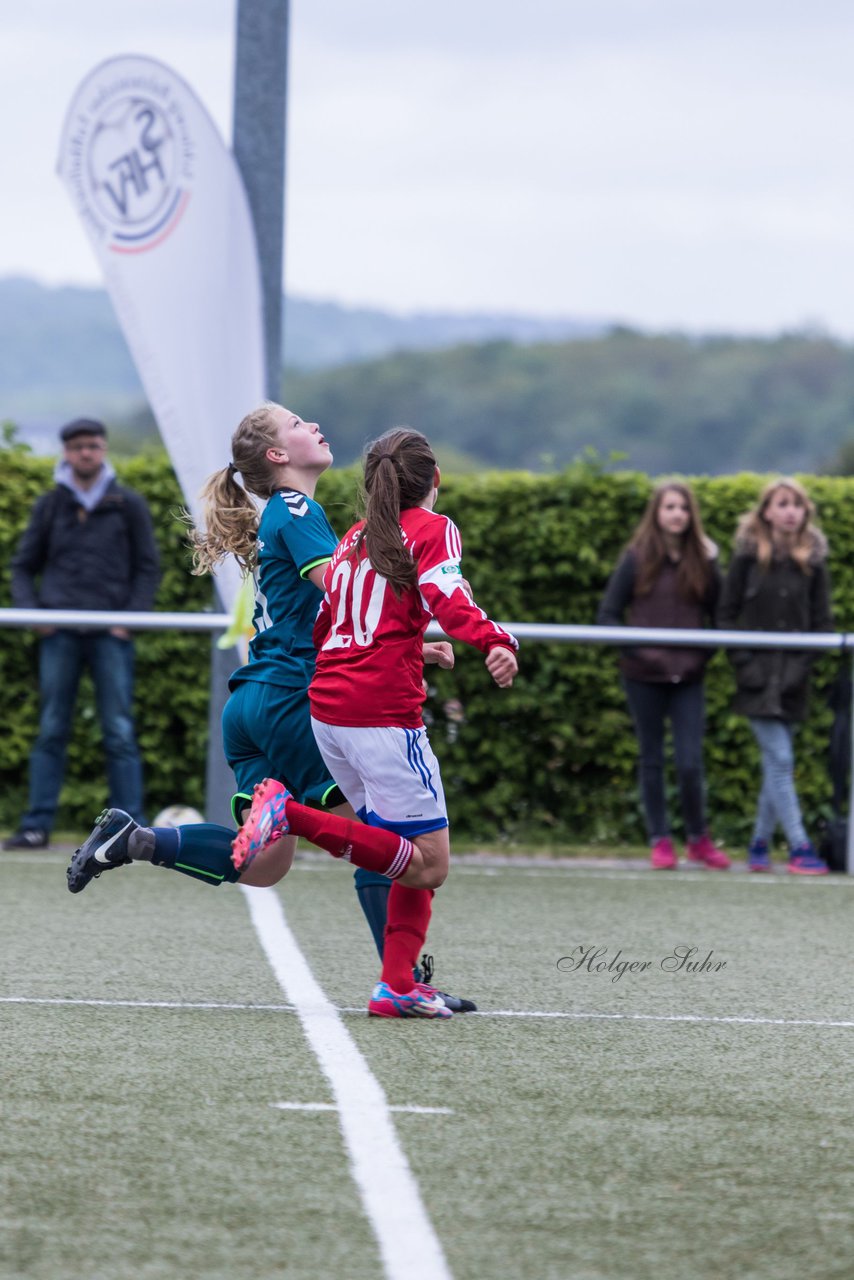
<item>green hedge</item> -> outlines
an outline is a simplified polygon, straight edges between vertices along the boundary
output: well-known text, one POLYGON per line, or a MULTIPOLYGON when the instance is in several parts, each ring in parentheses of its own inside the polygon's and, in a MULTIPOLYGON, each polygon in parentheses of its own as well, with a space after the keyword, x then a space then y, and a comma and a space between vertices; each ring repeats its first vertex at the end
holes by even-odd
MULTIPOLYGON (((635 842, 644 838, 635 779, 636 744, 619 684, 615 651, 597 646, 526 643, 520 655, 521 675, 511 691, 500 691, 490 682, 480 656, 458 645, 454 672, 429 669, 431 736, 442 765, 452 824, 460 836, 492 841, 635 842), (462 724, 444 708, 452 699, 463 703, 462 724)), ((607 474, 593 462, 582 462, 550 477, 508 472, 447 478, 440 506, 460 524, 464 541, 464 569, 479 602, 493 617, 506 621, 590 623, 616 557, 643 510, 652 481, 637 473, 607 474)), ((138 730, 143 752, 150 812, 177 801, 203 807, 207 731, 210 637, 161 632, 140 634, 137 647, 138 730)), ((706 755, 710 824, 714 834, 738 846, 748 837, 759 777, 757 752, 744 719, 728 710, 734 686, 725 657, 717 653, 709 667, 706 755)), ((30 632, 0 630, 0 671, 10 712, 0 747, 0 823, 14 824, 26 802, 27 758, 37 724, 36 640, 30 632)), ((165 571, 156 607, 196 611, 210 606, 211 585, 190 575, 182 525, 175 517, 182 500, 168 461, 156 454, 119 465, 120 479, 145 495, 152 508, 165 571)), ((807 482, 830 540, 836 623, 840 630, 854 630, 854 480, 810 477, 807 482)), ((86 827, 105 799, 105 787, 99 734, 90 687, 84 683, 62 799, 61 826, 86 827)), ((0 480, 0 604, 9 604, 9 559, 33 501, 50 482, 51 464, 13 446, 3 450, 0 480)), ((799 739, 798 786, 810 829, 829 812, 827 689, 839 662, 833 654, 817 663, 811 716, 799 739)), ((737 517, 753 502, 764 478, 743 475, 694 481, 706 525, 727 560, 737 517)), ((355 474, 345 470, 324 477, 317 493, 340 533, 353 517, 355 474)), ((678 833, 678 808, 671 778, 671 803, 678 833)))
MULTIPOLYGON (((140 632, 136 648, 137 731, 144 760, 149 812, 178 801, 203 808, 211 641, 208 633, 140 632)), ((37 639, 29 630, 0 630, 0 673, 9 712, 0 744, 0 823, 7 827, 15 825, 27 803, 28 754, 36 733, 38 712, 37 639)), ((176 517, 183 499, 166 456, 160 453, 116 464, 120 480, 144 494, 152 511, 164 572, 157 600, 157 609, 199 611, 213 607, 210 581, 189 574, 184 527, 176 517)), ((107 800, 99 727, 89 678, 84 676, 61 801, 59 828, 86 829, 107 800)), ((34 500, 50 483, 54 464, 15 447, 0 450, 3 465, 0 486, 0 603, 10 605, 10 559, 34 500)))

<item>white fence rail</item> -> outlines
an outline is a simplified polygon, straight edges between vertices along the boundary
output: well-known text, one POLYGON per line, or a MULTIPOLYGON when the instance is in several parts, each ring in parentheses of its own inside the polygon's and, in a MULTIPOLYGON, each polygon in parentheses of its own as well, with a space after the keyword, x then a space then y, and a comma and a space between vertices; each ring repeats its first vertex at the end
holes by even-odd
MULTIPOLYGON (((782 633, 726 630, 659 629, 558 624, 502 622, 503 626, 521 641, 628 646, 643 644, 662 646, 711 648, 788 649, 804 651, 834 651, 854 657, 854 633, 782 633)), ((86 630, 122 627, 132 630, 226 631, 233 621, 229 614, 209 612, 108 612, 0 608, 0 627, 13 628, 51 627, 86 630)), ((848 821, 847 874, 854 874, 854 822, 848 821)), ((849 814, 854 814, 854 773, 854 769, 849 784, 849 814)), ((435 622, 426 631, 432 639, 444 634, 435 622)), ((854 708, 852 704, 851 725, 854 736, 854 708)))

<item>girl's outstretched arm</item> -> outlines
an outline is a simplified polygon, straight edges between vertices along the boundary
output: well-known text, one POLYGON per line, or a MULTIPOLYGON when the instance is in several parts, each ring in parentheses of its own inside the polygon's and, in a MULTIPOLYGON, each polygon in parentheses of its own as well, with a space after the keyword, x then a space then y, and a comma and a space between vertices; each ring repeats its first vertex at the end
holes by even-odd
POLYGON ((470 586, 462 574, 460 566, 462 547, 459 531, 449 517, 441 516, 422 538, 417 553, 418 588, 424 605, 435 618, 448 636, 458 639, 486 653, 499 646, 512 651, 519 647, 515 637, 489 618, 473 600, 470 586))
POLYGON ((487 669, 499 687, 504 688, 511 686, 514 678, 518 671, 518 665, 515 655, 511 650, 501 647, 496 647, 491 649, 487 655, 485 662, 487 669))
POLYGON ((446 641, 423 643, 423 661, 425 665, 437 665, 444 669, 453 669, 455 661, 455 657, 452 645, 446 641))

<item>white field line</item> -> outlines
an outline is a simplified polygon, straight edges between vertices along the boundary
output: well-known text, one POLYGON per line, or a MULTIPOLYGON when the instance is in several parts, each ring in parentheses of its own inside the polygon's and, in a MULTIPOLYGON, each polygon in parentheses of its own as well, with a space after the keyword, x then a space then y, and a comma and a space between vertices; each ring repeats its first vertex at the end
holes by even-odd
MULTIPOLYGON (((701 1024, 725 1024, 755 1026, 805 1027, 854 1029, 854 1020, 806 1018, 800 1019, 770 1018, 733 1015, 664 1015, 626 1012, 610 1013, 589 1011, 482 1010, 457 1016, 464 1021, 495 1018, 576 1020, 603 1020, 701 1024)), ((9 996, 0 998, 0 1005, 9 1004, 47 1006, 76 1006, 89 1007, 217 1011, 296 1013, 301 1012, 296 1004, 263 1004, 204 1002, 121 1000, 9 996)), ((365 1007, 334 1006, 329 1002, 329 1010, 338 1014, 365 1016, 365 1007)), ((402 1109, 387 1106, 388 1111, 402 1109)))
MULTIPOLYGON (((334 1104, 320 1103, 276 1102, 269 1105, 275 1109, 290 1111, 321 1112, 338 1112, 339 1108, 334 1104)), ((452 1109, 441 1107, 429 1107, 414 1105, 389 1105, 388 1110, 392 1112, 432 1115, 436 1114, 447 1115, 455 1114, 452 1109)))
POLYGON ((334 1007, 316 981, 289 928, 279 897, 272 889, 242 888, 261 946, 286 997, 294 1004, 305 1034, 333 1093, 354 1179, 378 1242, 386 1276, 391 1280, 452 1280, 438 1237, 427 1215, 416 1183, 396 1135, 386 1096, 334 1007))
POLYGON ((452 863, 451 876, 496 876, 515 872, 523 878, 544 878, 562 874, 573 880, 642 881, 649 883, 688 886, 707 885, 712 881, 721 885, 732 883, 733 876, 742 889, 747 885, 788 887, 795 891, 804 891, 806 884, 836 889, 843 888, 854 888, 854 876, 838 874, 808 877, 791 875, 782 868, 769 874, 748 874, 746 869, 734 868, 729 872, 705 871, 699 868, 685 868, 685 873, 653 872, 651 868, 578 868, 564 862, 552 866, 508 867, 467 865, 459 866, 452 863))
POLYGON ((0 998, 0 1004, 53 1005, 63 1005, 94 1007, 185 1010, 257 1011, 262 1012, 296 1012, 293 1004, 253 1004, 233 1002, 209 1002, 99 999, 91 998, 62 998, 10 996, 0 998))
MULTIPOLYGON (((854 876, 838 873, 815 877, 794 876, 788 873, 785 862, 776 863, 771 873, 750 874, 745 863, 735 862, 726 874, 681 861, 677 873, 664 874, 653 870, 646 860, 635 858, 618 859, 560 858, 545 860, 539 856, 505 855, 452 854, 451 876, 489 876, 518 874, 521 878, 565 876, 581 880, 623 880, 698 886, 713 883, 725 885, 735 879, 741 886, 786 885, 795 890, 806 883, 832 888, 854 888, 854 876)), ((300 851, 290 874, 297 872, 335 873, 335 861, 307 849, 300 851)))
MULTIPOLYGON (((854 876, 839 873, 816 877, 790 876, 783 863, 777 864, 771 874, 748 874, 745 864, 735 863, 729 873, 713 872, 701 867, 680 863, 678 875, 653 872, 647 863, 639 859, 614 860, 606 858, 601 860, 561 858, 544 862, 539 856, 462 854, 452 858, 452 875, 457 876, 491 876, 516 873, 523 878, 534 877, 538 878, 565 875, 577 880, 605 880, 638 881, 685 885, 709 884, 710 880, 725 884, 735 878, 740 885, 777 886, 790 885, 794 890, 806 882, 827 889, 854 888, 854 876)), ((69 855, 56 849, 4 853, 0 865, 15 864, 54 866, 67 863, 69 855)), ((331 872, 337 867, 335 860, 308 850, 301 850, 290 874, 301 872, 331 872)))
POLYGON ((804 1026, 827 1028, 854 1028, 854 1020, 794 1019, 768 1018, 731 1015, 712 1016, 698 1015, 658 1015, 626 1012, 614 1013, 492 1010, 485 1013, 466 1014, 465 1017, 530 1018, 584 1020, 620 1020, 673 1023, 724 1024, 795 1027, 804 1026))

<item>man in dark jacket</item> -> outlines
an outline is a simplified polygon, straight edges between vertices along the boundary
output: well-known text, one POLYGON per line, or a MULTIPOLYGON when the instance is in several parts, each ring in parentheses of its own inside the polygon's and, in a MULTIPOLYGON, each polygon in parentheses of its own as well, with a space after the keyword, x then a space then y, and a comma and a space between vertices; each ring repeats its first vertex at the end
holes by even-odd
MULTIPOLYGON (((12 601, 17 608, 150 611, 161 576, 151 517, 143 497, 119 485, 106 456, 106 428, 98 421, 82 418, 70 422, 59 432, 65 455, 55 470, 56 487, 37 500, 12 562, 12 601)), ((29 806, 16 833, 3 842, 6 849, 46 847, 54 823, 64 772, 80 674, 85 666, 92 674, 107 763, 109 802, 143 821, 142 769, 133 724, 133 643, 129 631, 121 626, 101 631, 46 627, 39 627, 40 727, 30 760, 29 806)))

